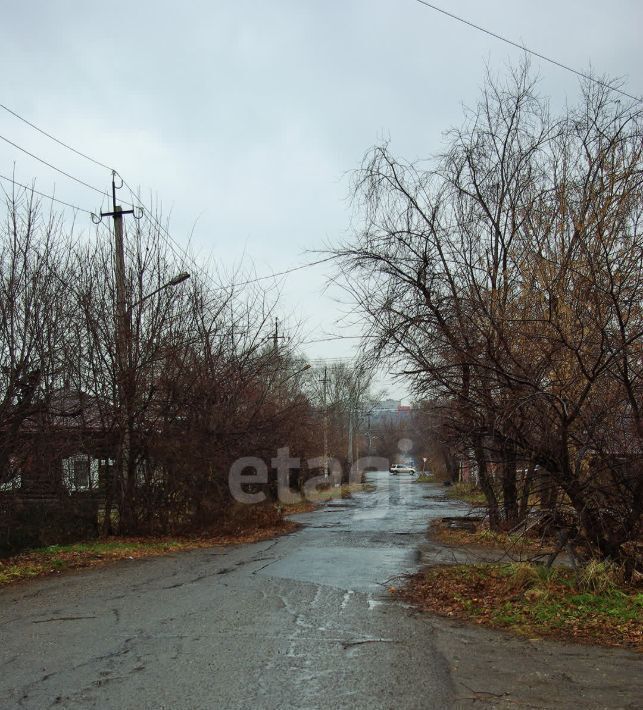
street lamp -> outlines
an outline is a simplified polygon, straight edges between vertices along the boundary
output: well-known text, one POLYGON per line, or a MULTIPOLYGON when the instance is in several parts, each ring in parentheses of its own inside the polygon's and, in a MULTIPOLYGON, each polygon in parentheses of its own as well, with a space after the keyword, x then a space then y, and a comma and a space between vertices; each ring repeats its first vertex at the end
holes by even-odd
POLYGON ((182 271, 168 282, 167 286, 175 286, 190 278, 190 274, 188 272, 182 271))
POLYGON ((302 368, 294 373, 293 373, 287 377, 282 381, 282 385, 283 384, 294 377, 312 368, 311 364, 308 363, 302 368))
POLYGON ((132 304, 131 303, 130 309, 131 309, 142 304, 145 300, 170 287, 174 287, 190 278, 191 275, 187 272, 183 271, 175 276, 163 285, 132 304))

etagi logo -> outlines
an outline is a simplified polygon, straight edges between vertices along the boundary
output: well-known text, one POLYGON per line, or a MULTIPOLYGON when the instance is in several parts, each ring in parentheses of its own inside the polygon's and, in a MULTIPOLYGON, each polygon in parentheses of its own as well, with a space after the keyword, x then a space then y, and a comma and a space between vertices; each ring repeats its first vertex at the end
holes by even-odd
MULTIPOLYGON (((321 498, 320 492, 335 488, 342 483, 342 465, 336 458, 327 458, 322 456, 305 459, 290 456, 289 447, 278 448, 276 457, 271 460, 272 469, 277 471, 276 479, 278 500, 287 505, 306 501, 315 502, 321 498), (293 489, 290 484, 291 472, 303 469, 312 472, 319 472, 306 479, 301 490, 293 489)), ((269 470, 265 461, 257 457, 243 457, 236 460, 230 469, 228 480, 230 492, 236 501, 246 504, 256 504, 265 501, 267 497, 265 490, 256 490, 269 484, 269 470)), ((362 483, 363 471, 374 470, 388 471, 389 460, 383 457, 367 456, 359 459, 353 463, 349 472, 349 485, 362 483)))
MULTIPOLYGON (((304 501, 315 502, 341 495, 342 465, 338 459, 321 456, 305 459, 290 456, 289 447, 282 447, 277 450, 277 456, 271 460, 271 469, 277 472, 276 483, 278 501, 286 505, 291 505, 304 501), (291 485, 291 472, 303 469, 312 474, 307 477, 300 489, 293 489, 291 485)), ((274 485, 275 480, 270 481, 268 465, 262 458, 249 456, 237 459, 230 468, 228 480, 230 492, 234 499, 241 503, 251 505, 263 502, 268 498, 265 490, 269 483, 274 485)), ((376 456, 364 456, 355 461, 350 468, 348 480, 349 486, 362 484, 364 472, 370 471, 389 472, 390 462, 388 458, 376 456)), ((390 481, 387 475, 386 484, 390 497, 399 497, 399 478, 390 481)), ((403 438, 398 445, 399 450, 406 455, 412 448, 412 441, 403 438)))

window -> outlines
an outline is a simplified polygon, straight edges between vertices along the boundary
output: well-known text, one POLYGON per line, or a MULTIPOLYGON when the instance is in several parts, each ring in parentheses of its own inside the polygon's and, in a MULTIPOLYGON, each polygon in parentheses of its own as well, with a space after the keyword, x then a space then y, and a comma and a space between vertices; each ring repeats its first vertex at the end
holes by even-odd
POLYGON ((89 457, 75 458, 72 463, 72 476, 73 486, 75 490, 82 490, 90 488, 90 475, 89 457))
POLYGON ((12 491, 19 490, 22 484, 22 475, 18 472, 10 473, 8 477, 0 484, 0 492, 8 492, 12 491))
POLYGON ((95 463, 90 456, 83 454, 78 454, 63 460, 63 468, 64 484, 69 491, 84 491, 91 490, 96 487, 95 472, 95 463))

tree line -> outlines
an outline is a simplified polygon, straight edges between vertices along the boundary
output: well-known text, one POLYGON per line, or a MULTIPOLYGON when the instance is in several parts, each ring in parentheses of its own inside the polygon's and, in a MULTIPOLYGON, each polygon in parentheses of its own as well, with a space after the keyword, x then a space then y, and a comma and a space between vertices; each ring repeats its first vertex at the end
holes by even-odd
POLYGON ((528 513, 533 492, 548 509, 550 523, 591 554, 631 562, 639 535, 643 497, 642 438, 643 344, 643 193, 643 111, 640 104, 617 98, 605 83, 584 82, 579 103, 555 114, 539 90, 526 63, 500 78, 488 76, 476 107, 467 111, 462 126, 447 132, 444 153, 427 161, 409 162, 395 157, 387 143, 370 149, 354 178, 355 235, 336 248, 345 285, 363 316, 367 359, 389 362, 412 383, 415 396, 432 415, 431 433, 453 455, 472 462, 478 483, 485 495, 492 529, 513 529, 528 513))

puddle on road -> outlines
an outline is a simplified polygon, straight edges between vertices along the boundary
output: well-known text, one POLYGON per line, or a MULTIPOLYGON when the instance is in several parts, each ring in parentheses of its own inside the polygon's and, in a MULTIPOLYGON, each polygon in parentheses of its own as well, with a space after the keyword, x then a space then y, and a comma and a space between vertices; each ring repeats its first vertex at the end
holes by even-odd
POLYGON ((341 547, 322 548, 318 547, 306 547, 271 565, 259 574, 330 586, 341 589, 366 592, 385 591, 385 581, 400 574, 412 571, 416 568, 417 550, 413 547, 406 549, 382 547, 369 548, 341 547))
POLYGON ((294 520, 304 523, 304 528, 292 537, 300 542, 299 549, 266 567, 259 574, 329 586, 345 590, 383 594, 395 577, 417 570, 421 557, 418 541, 423 538, 430 520, 448 514, 455 515, 468 512, 469 507, 453 501, 445 501, 440 487, 430 484, 416 484, 411 480, 392 480, 387 472, 368 474, 367 480, 376 484, 375 492, 355 494, 351 499, 336 500, 320 511, 292 516, 294 520), (337 545, 338 534, 346 537, 345 545, 337 545), (402 542, 408 538, 408 546, 402 542))

